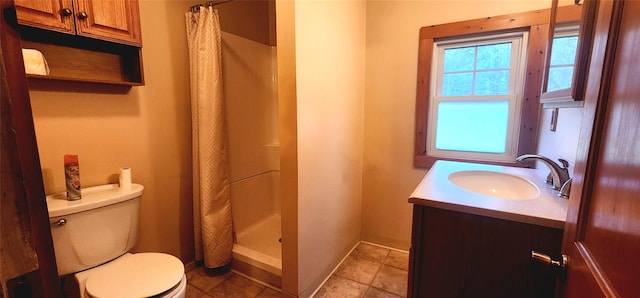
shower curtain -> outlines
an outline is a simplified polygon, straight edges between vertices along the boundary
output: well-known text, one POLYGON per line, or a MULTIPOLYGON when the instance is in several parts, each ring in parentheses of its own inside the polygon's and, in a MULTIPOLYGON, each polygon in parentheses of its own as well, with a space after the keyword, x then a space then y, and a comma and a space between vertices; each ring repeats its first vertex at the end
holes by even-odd
POLYGON ((233 244, 232 235, 232 220, 230 198, 230 180, 226 130, 222 84, 221 41, 218 13, 211 7, 201 6, 197 12, 186 12, 186 22, 190 67, 192 126, 193 182, 194 228, 195 238, 196 260, 203 260, 206 268, 219 268, 230 264, 233 244))

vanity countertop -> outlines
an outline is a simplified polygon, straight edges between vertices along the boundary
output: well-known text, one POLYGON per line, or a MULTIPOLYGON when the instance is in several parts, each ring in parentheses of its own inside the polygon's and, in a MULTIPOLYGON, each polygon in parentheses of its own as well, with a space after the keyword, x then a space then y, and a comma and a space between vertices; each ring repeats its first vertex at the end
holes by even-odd
POLYGON ((409 198, 409 202, 414 204, 477 215, 543 226, 560 229, 564 229, 568 205, 568 200, 556 196, 557 191, 551 189, 551 186, 545 183, 546 174, 534 169, 500 166, 448 161, 437 161, 431 168, 409 198), (541 195, 531 199, 519 200, 505 199, 482 195, 461 188, 451 183, 448 178, 451 173, 468 170, 491 171, 516 175, 529 181, 536 185, 541 195))

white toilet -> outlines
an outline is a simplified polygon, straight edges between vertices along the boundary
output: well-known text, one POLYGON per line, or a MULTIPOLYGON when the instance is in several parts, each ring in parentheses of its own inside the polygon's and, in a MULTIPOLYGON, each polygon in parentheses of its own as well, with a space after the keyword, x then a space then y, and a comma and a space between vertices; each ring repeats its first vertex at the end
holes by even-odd
POLYGON ((58 272, 61 277, 72 273, 79 286, 80 297, 97 297, 101 298, 114 297, 149 297, 184 298, 186 289, 186 277, 183 264, 179 259, 171 255, 162 253, 131 253, 127 252, 136 244, 137 239, 140 202, 144 186, 135 183, 128 188, 120 188, 116 183, 82 189, 82 200, 68 201, 65 193, 47 196, 47 202, 58 272))

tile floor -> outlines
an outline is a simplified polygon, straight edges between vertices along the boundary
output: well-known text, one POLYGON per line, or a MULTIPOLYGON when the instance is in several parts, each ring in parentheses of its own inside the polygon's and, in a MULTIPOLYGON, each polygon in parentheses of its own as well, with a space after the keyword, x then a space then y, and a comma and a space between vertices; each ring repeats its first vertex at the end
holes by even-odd
MULTIPOLYGON (((408 253, 401 252, 361 242, 356 248, 344 261, 314 296, 315 298, 334 297, 406 297, 408 272, 408 253)), ((187 298, 238 297, 289 297, 279 292, 264 286, 235 273, 231 272, 221 276, 207 276, 201 267, 187 273, 188 282, 186 296, 187 298)))

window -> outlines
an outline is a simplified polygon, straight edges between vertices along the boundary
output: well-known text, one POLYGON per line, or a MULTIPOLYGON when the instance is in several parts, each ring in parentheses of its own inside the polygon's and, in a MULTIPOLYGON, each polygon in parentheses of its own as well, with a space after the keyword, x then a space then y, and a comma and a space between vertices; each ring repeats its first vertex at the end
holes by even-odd
POLYGON ((429 128, 427 132, 427 155, 435 157, 476 159, 500 162, 511 162, 516 158, 523 87, 524 69, 528 37, 528 32, 512 33, 434 42, 429 108, 429 128))
MULTIPOLYGON (((540 97, 549 23, 549 10, 540 10, 424 27, 420 28, 418 58, 416 101, 414 165, 418 167, 429 167, 438 159, 466 161, 517 166, 514 159, 519 155, 536 151, 540 97)), ((560 8, 557 13, 565 22, 580 18, 579 14, 569 16, 560 8)))
POLYGON ((550 65, 549 66, 548 75, 547 92, 571 88, 576 58, 578 39, 578 26, 571 26, 569 27, 561 27, 556 29, 554 35, 551 53, 550 65))

